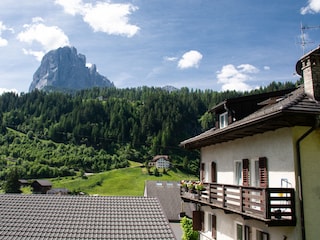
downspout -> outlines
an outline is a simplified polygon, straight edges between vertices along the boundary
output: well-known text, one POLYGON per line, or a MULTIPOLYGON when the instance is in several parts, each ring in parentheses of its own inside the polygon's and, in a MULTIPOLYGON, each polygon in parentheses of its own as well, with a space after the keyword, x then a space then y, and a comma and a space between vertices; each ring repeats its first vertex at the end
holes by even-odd
POLYGON ((297 168, 298 178, 299 198, 300 206, 301 226, 302 236, 302 240, 306 240, 305 222, 304 215, 303 195, 302 178, 301 162, 301 158, 300 143, 310 134, 319 126, 319 116, 316 120, 316 122, 315 126, 312 127, 299 138, 296 143, 297 159, 297 164, 298 170, 297 168))

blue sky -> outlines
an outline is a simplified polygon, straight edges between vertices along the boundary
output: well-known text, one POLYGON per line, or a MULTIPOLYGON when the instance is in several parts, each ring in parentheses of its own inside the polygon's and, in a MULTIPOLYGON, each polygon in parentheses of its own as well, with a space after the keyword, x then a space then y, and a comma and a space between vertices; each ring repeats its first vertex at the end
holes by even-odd
POLYGON ((296 61, 306 52, 320 45, 320 0, 283 0, 279 1, 245 0, 124 0, 97 1, 93 0, 24 0, 18 1, 0 0, 0 92, 7 91, 27 92, 32 80, 33 74, 40 65, 41 57, 50 50, 67 45, 76 47, 79 53, 86 55, 88 65, 94 63, 101 74, 107 77, 119 88, 145 86, 160 87, 170 85, 178 88, 186 87, 190 89, 235 90, 244 91, 267 85, 273 81, 296 81, 299 77, 294 74, 296 61), (301 25, 306 28, 301 33, 301 25), (303 49, 302 38, 305 43, 303 49))

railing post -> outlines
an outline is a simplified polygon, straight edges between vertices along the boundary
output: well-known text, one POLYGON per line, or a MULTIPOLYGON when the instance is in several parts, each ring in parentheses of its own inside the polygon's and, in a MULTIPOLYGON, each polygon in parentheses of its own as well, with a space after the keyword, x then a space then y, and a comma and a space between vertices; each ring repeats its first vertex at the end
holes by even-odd
POLYGON ((225 186, 224 185, 220 185, 222 186, 222 207, 224 208, 226 206, 225 203, 225 186))
POLYGON ((239 188, 240 192, 240 212, 243 212, 243 189, 240 185, 240 190, 239 188))
POLYGON ((265 201, 265 206, 264 215, 265 219, 270 219, 270 213, 271 209, 270 208, 270 201, 269 197, 270 193, 267 189, 268 188, 264 188, 263 191, 263 193, 265 201))
POLYGON ((290 194, 291 199, 290 201, 291 209, 292 217, 291 215, 291 219, 294 223, 296 220, 295 205, 295 194, 294 189, 291 189, 290 194))
POLYGON ((211 183, 208 183, 208 190, 207 188, 208 194, 208 202, 211 203, 211 183))

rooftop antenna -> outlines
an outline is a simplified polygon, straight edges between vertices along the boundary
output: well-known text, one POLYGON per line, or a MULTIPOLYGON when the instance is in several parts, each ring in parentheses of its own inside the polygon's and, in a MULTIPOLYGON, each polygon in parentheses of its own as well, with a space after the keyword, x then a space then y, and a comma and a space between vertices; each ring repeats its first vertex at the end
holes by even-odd
POLYGON ((300 24, 301 40, 301 45, 303 53, 304 56, 305 52, 305 48, 306 44, 313 43, 315 43, 311 41, 307 41, 305 37, 305 30, 312 29, 320 29, 320 25, 318 26, 306 26, 302 25, 302 23, 300 24))

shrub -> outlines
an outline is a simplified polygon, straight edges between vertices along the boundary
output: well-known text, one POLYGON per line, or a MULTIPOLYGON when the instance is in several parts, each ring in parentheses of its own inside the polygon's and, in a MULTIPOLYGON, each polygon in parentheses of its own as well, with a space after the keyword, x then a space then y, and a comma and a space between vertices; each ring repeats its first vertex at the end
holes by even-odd
POLYGON ((186 217, 183 217, 180 222, 181 226, 183 230, 183 233, 182 240, 197 240, 199 236, 199 234, 198 232, 193 230, 192 220, 186 217))

